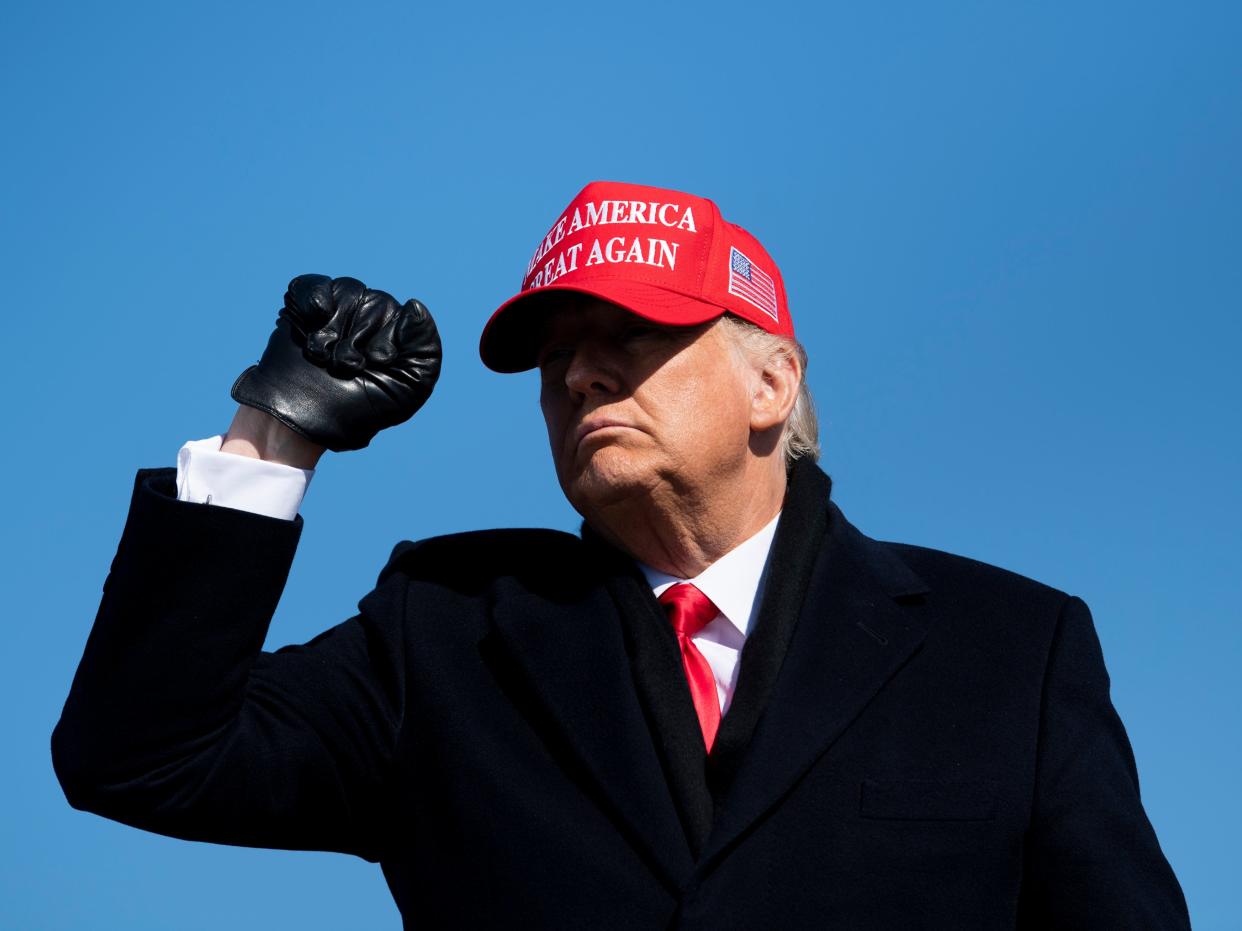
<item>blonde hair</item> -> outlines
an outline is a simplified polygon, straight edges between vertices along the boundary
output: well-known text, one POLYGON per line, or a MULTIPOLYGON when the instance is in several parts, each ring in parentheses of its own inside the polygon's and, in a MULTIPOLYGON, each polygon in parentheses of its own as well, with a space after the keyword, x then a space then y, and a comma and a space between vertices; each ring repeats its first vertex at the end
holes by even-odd
POLYGON ((808 360, 804 347, 796 340, 770 333, 750 322, 727 313, 720 318, 736 345, 753 358, 764 360, 792 357, 799 363, 801 378, 797 397, 793 408, 784 426, 780 441, 781 451, 788 471, 799 458, 808 458, 814 462, 820 459, 819 427, 814 402, 805 376, 808 360))

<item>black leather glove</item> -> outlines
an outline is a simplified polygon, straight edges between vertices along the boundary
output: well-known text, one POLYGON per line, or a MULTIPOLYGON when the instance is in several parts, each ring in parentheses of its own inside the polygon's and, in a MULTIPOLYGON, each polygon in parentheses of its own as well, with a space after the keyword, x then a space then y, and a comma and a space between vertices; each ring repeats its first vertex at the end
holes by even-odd
POLYGON ((408 420, 429 397, 440 372, 442 352, 437 328, 427 308, 414 298, 401 305, 385 291, 368 289, 362 282, 348 276, 334 279, 320 275, 302 275, 291 280, 273 332, 258 364, 248 368, 236 379, 230 394, 237 402, 265 411, 305 438, 336 452, 366 447, 378 431, 408 420))

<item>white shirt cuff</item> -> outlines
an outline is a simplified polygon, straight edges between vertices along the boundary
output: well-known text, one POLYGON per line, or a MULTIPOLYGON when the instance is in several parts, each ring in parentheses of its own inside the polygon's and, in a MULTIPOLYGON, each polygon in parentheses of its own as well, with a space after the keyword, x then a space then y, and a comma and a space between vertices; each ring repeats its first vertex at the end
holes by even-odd
POLYGON ((220 451, 224 437, 218 435, 211 438, 187 442, 180 448, 177 458, 177 500, 227 507, 291 521, 296 515, 314 471, 220 451))

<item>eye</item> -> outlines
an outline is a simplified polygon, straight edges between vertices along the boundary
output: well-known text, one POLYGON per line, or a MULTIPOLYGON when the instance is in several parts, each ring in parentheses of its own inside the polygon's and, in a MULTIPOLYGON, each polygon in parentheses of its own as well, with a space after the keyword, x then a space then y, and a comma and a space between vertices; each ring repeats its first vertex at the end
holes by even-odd
POLYGON ((641 339, 652 336, 659 335, 660 331, 656 326, 648 324, 633 324, 626 327, 622 334, 622 338, 627 341, 632 340, 641 339))
POLYGON ((543 350, 537 357, 537 367, 542 370, 549 366, 553 366, 566 359, 571 355, 571 351, 568 347, 553 345, 543 350))

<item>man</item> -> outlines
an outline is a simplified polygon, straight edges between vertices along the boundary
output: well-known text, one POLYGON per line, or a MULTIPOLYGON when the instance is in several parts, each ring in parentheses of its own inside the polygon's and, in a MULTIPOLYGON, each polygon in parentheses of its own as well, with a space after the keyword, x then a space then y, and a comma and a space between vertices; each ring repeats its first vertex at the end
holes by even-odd
POLYGON ((439 342, 427 311, 347 279, 295 278, 264 357, 233 386, 241 407, 227 437, 183 448, 178 470, 142 470, 103 602, 52 744, 58 774, 72 805, 170 836, 246 845, 346 851, 380 863, 408 926, 650 928, 1188 928, 1184 898, 1142 809, 1131 747, 1109 699, 1107 675, 1086 605, 1055 589, 961 557, 866 538, 829 502, 830 480, 817 466, 814 423, 781 275, 762 245, 702 197, 633 185, 593 183, 573 200, 537 247, 519 293, 489 320, 479 347, 486 365, 503 372, 540 368, 542 405, 559 484, 584 521, 581 537, 549 531, 487 531, 400 544, 356 616, 304 645, 260 651, 302 527, 296 506, 321 452, 364 447, 377 430, 409 418, 428 395, 439 368, 439 342))

